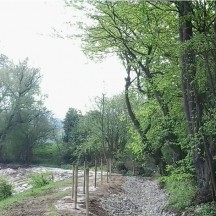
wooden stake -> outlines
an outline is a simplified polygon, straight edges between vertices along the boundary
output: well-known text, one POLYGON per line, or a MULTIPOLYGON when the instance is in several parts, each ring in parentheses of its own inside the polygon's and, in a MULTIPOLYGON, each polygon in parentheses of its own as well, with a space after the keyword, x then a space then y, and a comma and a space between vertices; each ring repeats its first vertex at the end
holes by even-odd
POLYGON ((107 158, 107 176, 106 174, 107 178, 107 183, 109 183, 109 174, 108 176, 109 172, 109 160, 107 158))
POLYGON ((74 200, 74 208, 77 209, 77 195, 78 189, 77 191, 78 187, 78 166, 76 166, 75 169, 75 192, 74 197, 75 195, 74 200))
POLYGON ((95 160, 95 185, 94 185, 96 189, 97 183, 97 160, 95 160))
POLYGON ((74 177, 75 169, 75 165, 73 165, 72 168, 72 200, 74 197, 74 177))
POLYGON ((86 171, 86 216, 89 216, 89 168, 87 168, 86 171))
POLYGON ((133 160, 132 162, 132 171, 134 177, 135 175, 135 165, 133 160))
POLYGON ((101 186, 103 183, 103 160, 101 158, 101 186))
POLYGON ((85 194, 85 190, 86 178, 86 161, 84 161, 84 175, 83 188, 83 194, 85 194))
POLYGON ((112 174, 111 175, 112 172, 112 161, 110 157, 109 162, 109 178, 111 182, 112 178, 111 180, 112 174))

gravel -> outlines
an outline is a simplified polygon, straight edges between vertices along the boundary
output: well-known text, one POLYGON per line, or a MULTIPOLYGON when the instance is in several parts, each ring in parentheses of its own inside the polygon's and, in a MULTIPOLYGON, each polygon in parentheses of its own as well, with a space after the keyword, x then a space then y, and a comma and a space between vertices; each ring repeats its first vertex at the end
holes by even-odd
POLYGON ((164 191, 160 189, 157 181, 146 178, 136 177, 126 177, 125 181, 122 186, 124 193, 117 194, 113 194, 107 198, 101 200, 101 206, 107 211, 107 215, 112 216, 124 216, 128 215, 135 216, 175 216, 175 213, 170 213, 163 211, 168 199, 167 195, 164 191))

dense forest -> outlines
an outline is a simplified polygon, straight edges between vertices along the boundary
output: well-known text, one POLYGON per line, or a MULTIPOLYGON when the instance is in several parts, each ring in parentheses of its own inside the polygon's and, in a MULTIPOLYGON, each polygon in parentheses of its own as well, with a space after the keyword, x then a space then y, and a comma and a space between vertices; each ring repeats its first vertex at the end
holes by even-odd
POLYGON ((53 159, 52 163, 61 164, 82 163, 86 161, 93 163, 95 159, 103 158, 104 160, 111 159, 115 170, 129 175, 134 165, 136 174, 148 176, 160 176, 160 180, 171 193, 176 194, 171 203, 176 208, 185 208, 193 204, 216 201, 216 180, 215 176, 216 162, 216 61, 216 1, 169 1, 165 2, 145 1, 90 1, 85 3, 78 1, 67 1, 67 6, 74 7, 78 10, 82 10, 90 21, 78 23, 80 31, 72 36, 81 38, 84 54, 95 61, 114 55, 118 57, 125 69, 125 85, 124 92, 108 98, 105 93, 96 98, 92 109, 84 114, 73 108, 69 109, 62 123, 64 132, 61 134, 61 125, 46 108, 44 104, 45 97, 40 91, 39 86, 41 77, 39 69, 29 67, 27 60, 16 65, 5 56, 1 54, 0 63, 0 162, 9 162, 38 163, 45 160, 49 154, 49 159, 53 159))

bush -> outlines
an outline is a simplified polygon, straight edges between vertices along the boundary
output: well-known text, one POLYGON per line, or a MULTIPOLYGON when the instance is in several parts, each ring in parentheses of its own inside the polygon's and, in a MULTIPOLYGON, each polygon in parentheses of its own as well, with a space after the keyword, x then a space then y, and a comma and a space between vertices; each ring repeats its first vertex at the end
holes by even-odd
POLYGON ((124 172, 124 176, 134 176, 133 172, 129 170, 125 173, 124 172))
POLYGON ((195 184, 190 175, 183 173, 181 174, 174 174, 170 176, 164 177, 161 178, 161 181, 166 184, 165 185, 166 190, 169 192, 169 205, 177 209, 184 209, 187 207, 191 206, 192 203, 196 195, 197 191, 195 184))
POLYGON ((0 179, 0 200, 6 199, 7 198, 11 196, 12 194, 12 185, 8 183, 5 179, 0 179))
POLYGON ((216 214, 216 203, 214 202, 210 203, 203 204, 200 206, 199 207, 196 211, 198 214, 198 215, 203 216, 215 216, 216 214))
POLYGON ((34 187, 32 188, 37 188, 42 187, 46 185, 51 183, 53 180, 53 176, 51 174, 45 173, 42 173, 38 174, 34 174, 32 175, 29 183, 34 187))
POLYGON ((118 173, 125 175, 128 171, 128 169, 125 164, 124 162, 117 162, 115 166, 116 169, 118 173))

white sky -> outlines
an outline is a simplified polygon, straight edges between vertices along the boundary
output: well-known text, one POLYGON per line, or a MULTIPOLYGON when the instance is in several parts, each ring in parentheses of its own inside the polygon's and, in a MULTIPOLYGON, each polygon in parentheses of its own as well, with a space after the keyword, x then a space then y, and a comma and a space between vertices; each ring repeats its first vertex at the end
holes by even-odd
POLYGON ((84 112, 91 106, 90 99, 96 96, 100 96, 104 90, 107 95, 113 95, 123 90, 124 84, 124 69, 117 59, 113 57, 105 60, 101 64, 92 62, 85 57, 81 50, 79 43, 74 40, 50 37, 53 32, 53 28, 61 30, 66 33, 68 31, 77 31, 63 24, 68 21, 75 21, 72 8, 64 8, 64 0, 0 0, 0 52, 6 55, 11 59, 16 61, 23 60, 28 56, 30 65, 40 68, 43 78, 41 86, 42 93, 49 95, 45 104, 49 110, 53 111, 56 116, 63 119, 69 107, 79 109, 84 112))

